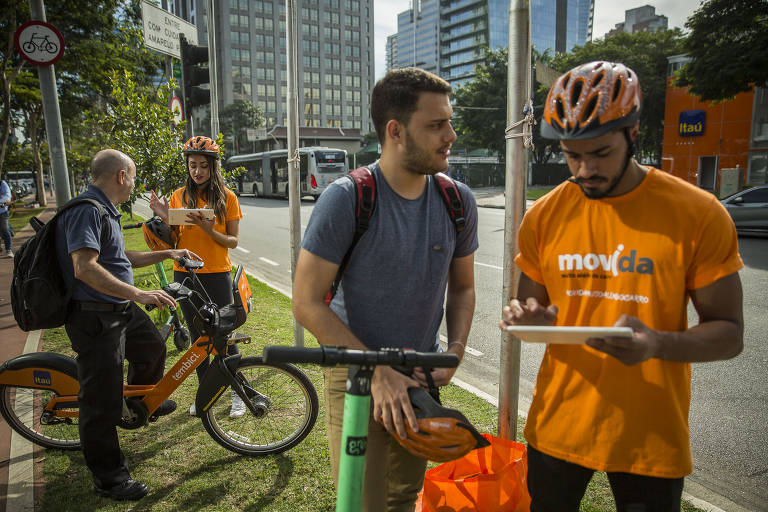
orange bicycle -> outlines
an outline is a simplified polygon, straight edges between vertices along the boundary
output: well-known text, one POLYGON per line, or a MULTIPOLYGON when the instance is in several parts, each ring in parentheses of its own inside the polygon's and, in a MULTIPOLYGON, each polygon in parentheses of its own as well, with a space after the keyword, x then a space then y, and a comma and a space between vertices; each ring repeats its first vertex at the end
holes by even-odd
MULTIPOLYGON (((124 385, 123 415, 118 426, 127 429, 137 429, 157 419, 153 413, 209 354, 214 356, 197 390, 195 404, 203 425, 210 436, 223 447, 240 454, 253 456, 280 453, 294 447, 306 437, 314 426, 319 409, 317 393, 309 378, 297 367, 291 364, 265 363, 261 357, 226 356, 226 348, 229 344, 250 342, 250 337, 232 332, 243 324, 250 309, 250 288, 241 264, 237 269, 233 283, 235 303, 219 308, 207 297, 179 283, 172 283, 162 289, 178 300, 187 300, 196 295, 202 302, 194 319, 202 334, 155 385, 124 385), (230 387, 245 403, 248 413, 238 418, 230 417, 231 393, 224 393, 230 387)), ((12 358, 0 366, 0 413, 11 428, 28 440, 43 447, 70 450, 81 448, 78 430, 78 385, 75 359, 57 353, 37 352, 12 358)), ((195 272, 203 263, 183 258, 179 262, 189 273, 192 280, 204 291, 195 272)))

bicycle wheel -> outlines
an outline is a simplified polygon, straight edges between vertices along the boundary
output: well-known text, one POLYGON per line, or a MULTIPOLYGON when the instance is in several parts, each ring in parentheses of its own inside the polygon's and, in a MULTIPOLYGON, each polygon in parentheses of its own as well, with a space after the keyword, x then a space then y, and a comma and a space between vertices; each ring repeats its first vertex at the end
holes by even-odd
POLYGON ((217 401, 201 417, 202 423, 211 437, 224 447, 239 454, 255 456, 281 453, 297 445, 309 434, 316 421, 319 407, 317 393, 309 378, 298 368, 290 364, 265 364, 260 357, 245 357, 240 361, 237 371, 237 376, 250 398, 252 404, 260 411, 256 416, 249 410, 239 418, 230 418, 231 392, 223 392, 217 401))
MULTIPOLYGON (((67 450, 79 450, 81 446, 79 435, 77 418, 64 418, 51 416, 44 411, 45 404, 57 394, 49 389, 42 389, 19 387, 11 385, 0 385, 0 413, 11 428, 28 440, 43 447, 67 450)), ((77 403, 73 402, 71 409, 77 410, 77 403)))
POLYGON ((30 41, 29 41, 22 43, 22 48, 25 53, 29 54, 35 52, 37 49, 37 45, 30 41))

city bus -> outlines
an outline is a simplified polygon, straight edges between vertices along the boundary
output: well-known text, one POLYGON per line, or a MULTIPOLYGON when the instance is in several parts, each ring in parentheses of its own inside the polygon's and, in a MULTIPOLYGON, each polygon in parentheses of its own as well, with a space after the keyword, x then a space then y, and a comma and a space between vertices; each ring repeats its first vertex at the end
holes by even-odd
MULTIPOLYGON (((285 148, 265 152, 233 156, 227 159, 225 166, 228 170, 243 166, 247 171, 238 177, 235 192, 239 194, 250 194, 256 197, 288 197, 288 152, 285 148)), ((299 149, 300 196, 311 196, 316 199, 330 183, 348 173, 348 162, 346 150, 323 147, 303 147, 299 149)))

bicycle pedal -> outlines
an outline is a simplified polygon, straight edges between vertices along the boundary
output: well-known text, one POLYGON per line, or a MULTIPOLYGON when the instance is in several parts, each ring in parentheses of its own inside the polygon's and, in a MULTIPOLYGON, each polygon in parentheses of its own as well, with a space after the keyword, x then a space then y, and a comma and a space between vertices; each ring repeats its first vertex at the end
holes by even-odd
POLYGON ((229 346, 230 345, 236 343, 243 343, 247 344, 251 342, 251 336, 242 333, 234 332, 230 334, 227 342, 229 346))

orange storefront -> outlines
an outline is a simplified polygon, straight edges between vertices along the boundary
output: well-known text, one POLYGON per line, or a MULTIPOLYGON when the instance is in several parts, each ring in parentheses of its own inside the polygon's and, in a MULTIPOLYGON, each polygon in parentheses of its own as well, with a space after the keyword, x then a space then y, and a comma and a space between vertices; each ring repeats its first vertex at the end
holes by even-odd
POLYGON ((662 146, 662 169, 705 189, 718 190, 720 170, 737 167, 744 169, 742 182, 747 183, 750 158, 751 135, 755 106, 755 96, 754 91, 739 94, 732 100, 719 103, 702 102, 695 96, 688 94, 687 89, 672 86, 673 77, 667 79, 663 148, 662 146))

